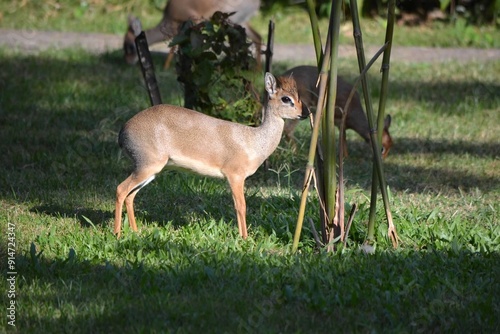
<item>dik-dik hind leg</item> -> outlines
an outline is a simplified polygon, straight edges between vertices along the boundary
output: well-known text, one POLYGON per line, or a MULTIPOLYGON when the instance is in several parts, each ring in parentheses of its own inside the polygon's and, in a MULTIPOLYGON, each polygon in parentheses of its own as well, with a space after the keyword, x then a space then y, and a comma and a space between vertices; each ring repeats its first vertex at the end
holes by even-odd
POLYGON ((238 225, 239 233, 242 238, 246 239, 248 235, 247 233, 246 218, 246 203, 244 195, 244 183, 245 179, 238 176, 234 177, 227 176, 232 193, 234 204, 236 210, 238 225))
POLYGON ((169 69, 173 60, 175 53, 176 52, 177 52, 178 47, 176 46, 170 48, 168 55, 163 66, 164 69, 167 70, 169 69))
POLYGON ((131 228, 134 232, 137 232, 137 227, 135 217, 134 206, 133 202, 137 193, 138 193, 139 189, 133 191, 126 197, 125 202, 128 218, 129 224, 131 228))
POLYGON ((115 219, 114 232, 119 239, 121 232, 121 226, 123 203, 125 202, 130 225, 133 231, 137 231, 137 229, 133 205, 133 201, 138 191, 154 179, 156 173, 153 173, 145 171, 139 174, 134 173, 131 175, 117 187, 117 196, 115 208, 115 219))

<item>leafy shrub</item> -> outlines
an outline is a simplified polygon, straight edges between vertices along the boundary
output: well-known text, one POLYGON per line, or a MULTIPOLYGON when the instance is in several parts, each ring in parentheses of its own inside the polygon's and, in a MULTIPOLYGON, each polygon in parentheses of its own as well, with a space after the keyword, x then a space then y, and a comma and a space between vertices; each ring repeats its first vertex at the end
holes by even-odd
POLYGON ((210 20, 195 24, 189 20, 183 24, 179 34, 173 39, 171 46, 178 47, 176 67, 179 82, 183 83, 185 96, 185 107, 199 110, 216 117, 243 123, 253 123, 254 115, 259 108, 258 98, 251 83, 254 79, 256 63, 251 51, 251 43, 247 41, 245 28, 230 22, 230 14, 216 12, 210 20))

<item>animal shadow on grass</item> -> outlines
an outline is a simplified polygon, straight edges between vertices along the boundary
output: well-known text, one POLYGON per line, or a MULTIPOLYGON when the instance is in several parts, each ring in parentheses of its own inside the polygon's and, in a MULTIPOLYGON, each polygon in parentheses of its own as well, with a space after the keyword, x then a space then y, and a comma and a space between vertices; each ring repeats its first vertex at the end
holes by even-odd
MULTIPOLYGON (((454 193, 460 190, 468 191, 479 189, 486 193, 494 191, 500 187, 500 181, 493 175, 488 175, 472 167, 462 164, 462 168, 446 167, 441 164, 429 164, 425 166, 400 163, 401 157, 426 156, 426 160, 440 162, 445 155, 452 161, 458 161, 462 157, 467 157, 467 160, 490 161, 500 158, 500 144, 493 142, 489 143, 459 140, 433 139, 402 137, 393 136, 394 145, 387 158, 383 161, 385 174, 388 186, 394 190, 415 193, 429 192, 434 193, 454 193)), ((368 191, 371 187, 372 167, 372 155, 370 145, 359 139, 347 140, 348 155, 344 161, 344 177, 347 189, 356 185, 368 191)))
POLYGON ((395 154, 413 154, 417 153, 426 154, 445 154, 464 155, 468 155, 479 158, 498 158, 500 155, 500 147, 499 143, 487 143, 458 140, 436 140, 401 137, 396 139, 397 141, 394 146, 395 154))
MULTIPOLYGON (((479 189, 484 192, 495 191, 500 185, 498 178, 475 170, 473 166, 463 169, 449 168, 439 167, 432 164, 428 166, 412 166, 406 165, 402 166, 393 163, 388 159, 386 172, 391 176, 391 170, 397 170, 396 177, 389 181, 393 188, 401 190, 409 190, 416 193, 431 191, 436 193, 447 192, 454 192, 460 189, 467 191, 475 189, 479 189)), ((456 141, 403 138, 398 138, 391 153, 397 155, 430 155, 432 160, 435 155, 439 161, 439 157, 445 155, 455 155, 457 160, 462 156, 467 156, 479 160, 497 159, 500 155, 500 148, 497 143, 487 143, 456 141)))
MULTIPOLYGON (((429 155, 426 159, 440 161, 442 156, 456 156, 449 159, 458 160, 462 156, 480 160, 485 160, 497 159, 500 155, 500 146, 496 143, 486 143, 459 141, 407 138, 409 137, 395 137, 394 145, 387 159, 384 160, 384 169, 388 186, 395 190, 416 193, 428 192, 435 193, 454 193, 460 189, 467 191, 478 189, 484 192, 494 191, 500 186, 500 182, 496 177, 487 175, 476 170, 472 167, 460 168, 446 167, 431 163, 426 166, 403 164, 396 162, 400 156, 429 155)), ((370 157, 362 155, 371 154, 361 141, 348 143, 349 156, 346 160, 344 169, 348 182, 347 187, 352 183, 357 184, 366 189, 370 188, 372 165, 370 157)))
POLYGON ((55 217, 75 217, 78 221, 82 227, 86 228, 93 227, 92 224, 95 226, 105 226, 113 216, 113 212, 109 211, 98 210, 89 208, 73 208, 65 207, 55 204, 44 204, 31 208, 30 212, 40 214, 44 214, 55 217))

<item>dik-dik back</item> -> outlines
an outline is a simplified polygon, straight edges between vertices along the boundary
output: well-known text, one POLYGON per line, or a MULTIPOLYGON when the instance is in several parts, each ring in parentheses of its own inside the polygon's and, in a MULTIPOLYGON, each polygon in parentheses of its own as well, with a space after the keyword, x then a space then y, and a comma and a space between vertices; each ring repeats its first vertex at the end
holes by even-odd
MULTIPOLYGON (((318 78, 318 71, 317 67, 311 66, 299 66, 288 70, 281 76, 294 78, 297 82, 297 86, 302 102, 310 108, 316 108, 318 97, 318 89, 316 86, 318 78)), ((356 131, 366 142, 370 142, 370 128, 358 94, 356 91, 347 110, 346 124, 346 128, 356 131)), ((344 108, 353 86, 339 76, 337 79, 337 94, 335 103, 336 107, 344 108)), ((385 159, 392 145, 392 139, 390 135, 389 130, 391 119, 390 115, 387 115, 384 126, 382 142, 383 150, 382 155, 385 159)), ((284 132, 288 139, 293 140, 293 131, 298 122, 292 121, 287 121, 284 132)), ((342 115, 339 109, 335 108, 335 124, 339 127, 342 115)))

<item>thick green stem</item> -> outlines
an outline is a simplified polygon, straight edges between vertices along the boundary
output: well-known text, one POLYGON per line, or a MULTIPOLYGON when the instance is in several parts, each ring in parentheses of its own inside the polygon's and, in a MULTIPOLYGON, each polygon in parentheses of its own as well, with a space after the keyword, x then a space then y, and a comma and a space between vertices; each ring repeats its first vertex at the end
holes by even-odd
MULTIPOLYGON (((327 70, 330 64, 330 57, 324 57, 321 52, 321 45, 315 42, 315 45, 320 45, 320 47, 315 49, 320 52, 317 56, 318 61, 322 61, 318 65, 320 68, 319 95, 317 104, 314 124, 309 151, 308 160, 302 192, 301 200, 293 243, 292 248, 293 253, 297 250, 303 223, 308 193, 309 186, 314 170, 314 163, 317 152, 319 132, 319 128, 322 123, 324 106, 326 97, 326 91, 328 80, 327 70)), ((325 55, 329 55, 332 53, 331 48, 332 34, 333 27, 332 23, 333 15, 330 15, 330 26, 325 51, 325 55)), ((318 179, 319 187, 323 188, 324 182, 318 179)), ((338 42, 339 28, 339 22, 336 33, 337 38, 335 38, 338 42)), ((320 188, 320 197, 324 198, 324 193, 320 188)), ((314 5, 311 1, 307 1, 309 6, 314 5)), ((340 22, 340 10, 338 10, 339 19, 338 21, 340 22)), ((324 217, 330 217, 327 213, 324 217)), ((311 13, 314 9, 309 8, 311 13)), ((338 54, 337 50, 334 54, 338 54)), ((332 7, 332 12, 335 10, 332 7)))
MULTIPOLYGON (((389 0, 388 7, 388 19, 385 40, 387 47, 383 55, 381 70, 382 74, 381 89, 380 88, 381 94, 379 104, 377 123, 378 129, 384 129, 385 109, 388 91, 388 82, 390 63, 390 59, 392 43, 395 14, 395 0, 389 0)), ((395 248, 398 243, 398 238, 395 226, 393 224, 391 215, 387 206, 385 206, 388 223, 388 234, 395 248)), ((370 243, 374 241, 375 228, 374 227, 374 222, 376 214, 376 210, 375 205, 370 207, 368 232, 367 237, 367 242, 370 243)), ((377 169, 376 171, 375 165, 372 174, 372 181, 373 179, 371 198, 372 203, 376 203, 377 199, 377 186, 379 182, 377 169)), ((377 141, 381 144, 382 138, 382 131, 378 131, 377 141)), ((382 196, 386 191, 386 186, 382 191, 382 196)), ((384 206, 386 200, 384 197, 384 206)))
MULTIPOLYGON (((395 0, 389 0, 388 5, 388 17, 385 40, 387 47, 384 53, 381 70, 382 74, 381 91, 381 96, 379 102, 379 106, 377 123, 378 129, 384 129, 385 109, 388 91, 388 83, 390 63, 390 59, 392 47, 393 32, 395 19, 395 0)), ((392 242, 394 247, 397 247, 399 238, 392 220, 392 217, 389 206, 389 201, 385 184, 385 180, 383 177, 379 185, 383 187, 382 191, 388 224, 388 235, 392 242)), ((378 142, 381 143, 382 139, 382 131, 379 131, 378 136, 378 142)))
MULTIPOLYGON (((385 42, 387 46, 384 52, 381 69, 382 74, 381 91, 381 96, 379 102, 379 106, 377 124, 379 129, 384 129, 385 109, 388 91, 388 83, 390 63, 390 59, 392 47, 393 29, 394 25, 395 13, 395 0, 389 0, 388 5, 388 18, 386 31, 385 42)), ((379 130, 378 135, 378 141, 381 142, 383 132, 379 130)))
MULTIPOLYGON (((351 11, 355 42, 358 59, 358 65, 361 72, 365 66, 365 60, 363 47, 361 30, 359 20, 357 3, 356 0, 350 0, 351 11)), ((376 212, 376 199, 377 183, 373 182, 374 179, 372 177, 372 195, 370 203, 370 212, 368 228, 368 238, 370 241, 373 237, 375 217, 372 213, 376 212), (373 195, 375 192, 375 199, 373 195)), ((364 96, 366 112, 370 129, 373 129, 374 122, 373 119, 373 113, 371 101, 366 82, 366 77, 362 74, 361 79, 363 92, 364 96)), ((372 144, 375 144, 375 148, 372 148, 375 154, 377 149, 377 141, 372 139, 374 138, 373 133, 370 133, 372 144)))
MULTIPOLYGON (((395 0, 389 0, 388 7, 388 20, 385 39, 385 42, 387 46, 383 57, 381 69, 382 75, 381 90, 381 95, 379 100, 379 104, 377 122, 377 129, 383 129, 384 127, 385 109, 388 89, 388 80, 392 42, 394 19, 394 8, 395 0)), ((370 208, 367 238, 367 243, 372 243, 375 238, 375 232, 374 223, 376 215, 376 205, 372 205, 370 208)), ((371 203, 376 203, 377 197, 378 183, 379 183, 377 170, 376 170, 375 165, 372 172, 372 182, 371 203)), ((380 144, 382 140, 383 131, 378 131, 377 139, 380 144)))
MULTIPOLYGON (((367 85, 366 79, 363 75, 362 80, 362 84, 367 116, 370 129, 370 134, 374 163, 374 175, 372 185, 372 191, 370 211, 370 216, 367 240, 369 242, 373 240, 375 219, 376 203, 376 189, 378 183, 380 185, 384 206, 389 227, 389 233, 394 247, 397 247, 397 235, 393 225, 386 185, 380 151, 379 136, 375 127, 373 112, 367 85)), ((351 12, 354 31, 354 36, 358 58, 358 64, 361 72, 365 66, 365 60, 362 39, 362 35, 360 27, 356 0, 350 0, 351 12)), ((388 27, 393 25, 393 20, 392 23, 388 22, 388 27)), ((386 59, 387 48, 383 58, 386 59)), ((390 51, 390 42, 388 48, 390 51)))
POLYGON ((323 120, 322 143, 323 141, 325 168, 324 173, 323 184, 325 197, 326 219, 328 219, 327 226, 333 233, 328 234, 332 236, 328 241, 329 243, 339 236, 342 230, 343 221, 335 225, 334 220, 336 212, 336 199, 337 189, 336 166, 336 140, 334 118, 337 87, 338 60, 339 37, 342 0, 336 0, 333 4, 330 18, 331 40, 331 53, 326 56, 331 58, 329 81, 328 103, 323 120))
POLYGON ((312 31, 314 44, 318 67, 320 67, 322 62, 323 54, 319 27, 318 20, 315 10, 315 4, 314 0, 307 0, 307 4, 309 16, 311 24, 312 31))
MULTIPOLYGON (((298 248, 304 217, 309 187, 314 171, 314 162, 318 144, 319 128, 325 98, 327 79, 325 73, 322 69, 320 72, 319 93, 316 112, 314 120, 314 124, 306 168, 305 176, 296 226, 292 248, 292 252, 295 252, 298 248)), ((327 68, 329 59, 323 57, 321 46, 321 42, 319 38, 319 29, 316 16, 314 9, 314 0, 307 0, 313 33, 314 42, 316 47, 316 54, 318 62, 318 67, 327 68), (321 66, 320 62, 321 58, 325 60, 321 66)), ((330 44, 328 39, 327 42, 326 49, 329 50, 330 44)))

